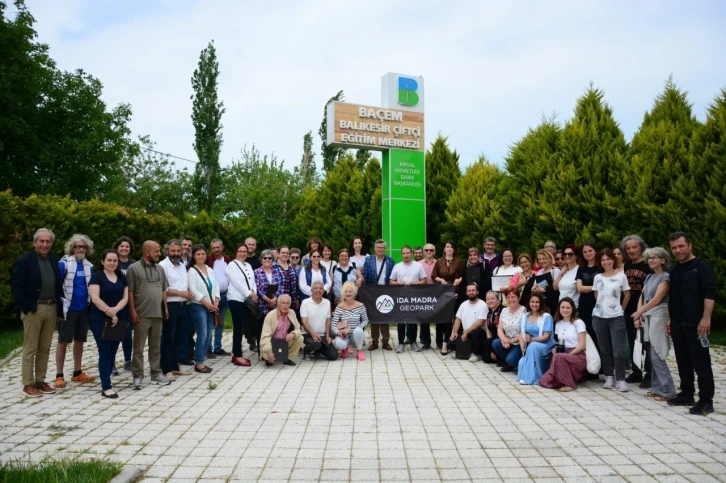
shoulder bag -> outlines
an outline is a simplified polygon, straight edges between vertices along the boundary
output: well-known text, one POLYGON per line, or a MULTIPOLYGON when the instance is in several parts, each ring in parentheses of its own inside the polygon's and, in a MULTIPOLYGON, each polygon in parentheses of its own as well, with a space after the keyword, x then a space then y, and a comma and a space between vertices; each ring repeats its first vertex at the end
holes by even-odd
MULTIPOLYGON (((193 268, 195 269, 199 276, 202 280, 206 287, 210 298, 210 301, 213 305, 214 301, 212 292, 207 282, 202 274, 198 268, 194 266, 193 268)), ((214 313, 214 326, 217 327, 223 324, 221 317, 218 311, 214 313)))
MULTIPOLYGON (((259 318, 260 313, 259 306, 252 298, 248 296, 243 303, 244 305, 250 312, 255 319, 259 318)), ((236 265, 243 275, 247 286, 251 294, 252 292, 251 286, 249 280, 245 272, 236 261, 234 261, 235 265, 236 265)))

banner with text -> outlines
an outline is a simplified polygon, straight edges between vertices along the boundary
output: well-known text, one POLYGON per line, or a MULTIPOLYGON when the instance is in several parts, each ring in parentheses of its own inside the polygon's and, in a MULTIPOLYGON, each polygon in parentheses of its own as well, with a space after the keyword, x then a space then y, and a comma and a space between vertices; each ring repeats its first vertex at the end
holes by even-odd
POLYGON ((380 324, 401 323, 419 323, 434 322, 441 323, 452 322, 455 308, 454 289, 452 285, 425 285, 400 286, 394 285, 364 285, 359 288, 358 298, 365 306, 370 323, 380 324))

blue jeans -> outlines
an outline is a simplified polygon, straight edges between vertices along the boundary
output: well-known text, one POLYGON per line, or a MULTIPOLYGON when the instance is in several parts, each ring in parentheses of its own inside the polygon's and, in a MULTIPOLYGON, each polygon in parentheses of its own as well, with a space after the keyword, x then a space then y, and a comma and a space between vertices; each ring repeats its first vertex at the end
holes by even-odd
POLYGON ((99 319, 92 319, 90 322, 90 328, 96 341, 99 355, 98 367, 101 382, 102 390, 107 390, 112 389, 111 376, 111 372, 119 344, 120 343, 115 341, 103 340, 101 337, 104 325, 103 318, 99 319))
POLYGON ((509 349, 505 349, 502 345, 501 339, 497 339, 492 342, 492 349, 504 363, 513 368, 518 367, 519 360, 521 359, 522 355, 521 349, 519 344, 512 344, 509 349))
POLYGON ((222 349, 222 339, 224 327, 224 323, 226 315, 228 309, 227 292, 225 292, 220 295, 219 311, 222 322, 220 326, 214 328, 214 347, 212 347, 211 339, 210 338, 209 351, 212 352, 213 350, 217 351, 222 349))
POLYGON ((195 360, 196 364, 203 364, 205 360, 207 351, 211 341, 214 323, 214 314, 210 312, 203 305, 196 303, 191 303, 190 308, 192 317, 197 336, 195 347, 195 360))

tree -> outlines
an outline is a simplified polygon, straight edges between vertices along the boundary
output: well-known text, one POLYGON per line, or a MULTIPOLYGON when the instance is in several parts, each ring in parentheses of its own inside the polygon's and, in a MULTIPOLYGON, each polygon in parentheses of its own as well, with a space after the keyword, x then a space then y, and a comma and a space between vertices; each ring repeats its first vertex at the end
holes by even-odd
POLYGON ((315 182, 317 170, 316 171, 315 154, 312 148, 313 140, 312 131, 310 131, 304 135, 303 146, 303 153, 299 169, 305 185, 310 184, 315 182))
POLYGON ((443 243, 443 234, 446 217, 445 213, 451 193, 455 190, 461 175, 458 163, 459 159, 458 153, 450 149, 447 142, 448 138, 439 134, 425 157, 426 189, 426 241, 434 244, 443 243))
POLYGON ((100 81, 81 70, 70 72, 59 71, 48 53, 48 46, 37 42, 33 18, 22 1, 15 1, 17 10, 14 20, 5 17, 6 3, 0 0, 0 43, 3 47, 3 53, 0 57, 0 158, 3 168, 0 172, 0 190, 11 189, 16 195, 27 196, 33 193, 69 194, 75 199, 86 200, 108 189, 120 175, 120 162, 124 157, 131 141, 128 125, 131 115, 131 108, 123 103, 110 111, 102 100, 102 85, 100 81))
POLYGON ((358 167, 361 171, 364 170, 367 163, 372 158, 372 154, 370 150, 358 149, 355 154, 355 162, 358 167))
POLYGON ((256 146, 248 150, 245 146, 240 160, 233 162, 231 166, 223 171, 223 189, 218 205, 218 210, 227 221, 248 221, 250 226, 249 235, 255 236, 263 247, 288 243, 295 239, 297 230, 292 222, 301 198, 302 185, 300 177, 286 169, 283 162, 278 161, 275 155, 262 156, 256 146))
POLYGON ((221 128, 222 130, 221 118, 225 110, 222 102, 218 97, 218 86, 219 66, 213 41, 211 41, 205 49, 201 52, 198 67, 194 72, 191 81, 194 92, 191 98, 193 102, 192 109, 192 119, 195 130, 195 141, 193 145, 198 157, 198 163, 195 169, 194 178, 199 207, 211 213, 219 192, 220 170, 219 160, 222 143, 221 128))
POLYGON ((344 102, 344 93, 342 89, 338 93, 329 99, 324 108, 324 113, 320 128, 318 133, 321 140, 321 152, 323 168, 327 174, 335 165, 340 156, 342 156, 346 151, 345 149, 331 146, 327 144, 327 107, 329 103, 335 101, 344 102))

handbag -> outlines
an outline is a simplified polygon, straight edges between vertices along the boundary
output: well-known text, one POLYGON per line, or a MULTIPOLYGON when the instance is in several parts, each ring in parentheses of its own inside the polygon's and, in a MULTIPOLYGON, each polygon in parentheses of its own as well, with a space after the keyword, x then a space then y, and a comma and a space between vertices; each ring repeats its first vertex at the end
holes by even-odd
POLYGON ((585 352, 587 364, 586 368, 588 373, 598 375, 601 368, 601 359, 599 353, 595 344, 590 334, 586 333, 586 347, 585 352))
POLYGON ((644 360, 646 359, 644 346, 643 341, 643 329, 639 328, 637 336, 634 345, 632 357, 632 362, 643 371, 644 360))
MULTIPOLYGON (((214 303, 213 302, 214 298, 210 287, 209 286, 201 273, 197 267, 191 267, 196 270, 199 276, 204 283, 207 289, 210 298, 210 302, 214 303)), ((217 327, 222 326, 223 322, 219 313, 219 311, 214 313, 214 326, 217 327)))
MULTIPOLYGON (((258 304, 248 296, 243 303, 244 305, 256 320, 260 314, 260 310, 258 304)), ((245 272, 236 261, 233 261, 243 275, 247 286, 249 291, 252 292, 248 277, 247 277, 245 272)))
POLYGON ((127 329, 129 322, 124 320, 117 320, 116 326, 112 325, 112 319, 109 317, 104 317, 104 323, 103 330, 101 335, 101 339, 110 341, 121 342, 125 339, 127 329))

